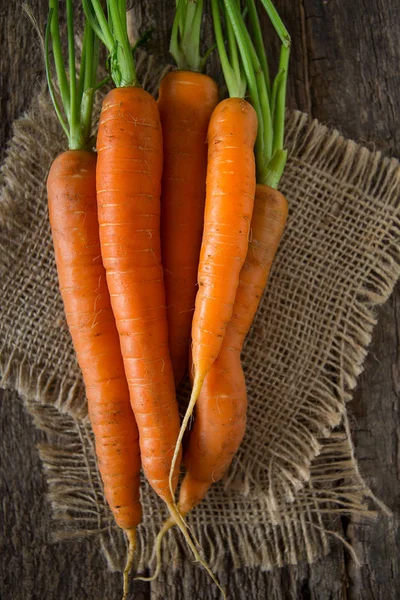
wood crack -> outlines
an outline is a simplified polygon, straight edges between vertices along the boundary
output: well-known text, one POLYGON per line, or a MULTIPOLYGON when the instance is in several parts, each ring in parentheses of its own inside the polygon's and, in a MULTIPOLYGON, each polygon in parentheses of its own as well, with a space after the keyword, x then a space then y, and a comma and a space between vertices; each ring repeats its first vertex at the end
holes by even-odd
POLYGON ((307 17, 306 12, 304 4, 304 0, 299 0, 300 22, 301 45, 302 49, 303 62, 304 80, 304 84, 306 100, 306 106, 305 108, 307 113, 312 117, 312 102, 310 84, 310 63, 307 40, 307 23, 306 25, 307 17))

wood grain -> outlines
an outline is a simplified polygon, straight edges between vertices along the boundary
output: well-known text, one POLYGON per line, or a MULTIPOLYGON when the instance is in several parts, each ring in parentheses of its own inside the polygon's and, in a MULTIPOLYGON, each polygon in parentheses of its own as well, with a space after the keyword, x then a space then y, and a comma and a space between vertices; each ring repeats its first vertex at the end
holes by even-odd
MULTIPOLYGON (((257 569, 234 570, 229 560, 219 575, 227 585, 231 599, 367 600, 377 598, 394 599, 400 597, 399 555, 400 551, 400 421, 398 403, 400 391, 400 286, 378 314, 379 320, 365 368, 350 409, 351 423, 360 470, 374 493, 394 511, 394 519, 382 518, 372 524, 346 519, 332 523, 360 555, 364 564, 357 570, 348 552, 335 542, 330 555, 311 566, 303 565, 264 573, 257 569)), ((289 106, 305 111, 329 125, 334 125, 345 135, 395 156, 400 156, 400 46, 398 42, 399 0, 355 0, 348 2, 337 0, 276 0, 276 5, 292 35, 293 45, 289 91, 289 106)), ((0 493, 3 503, 0 525, 0 597, 5 600, 106 598, 112 600, 120 597, 120 576, 109 573, 93 539, 52 545, 48 506, 45 496, 45 484, 35 444, 43 437, 35 428, 15 393, 2 393, 0 413, 2 435, 0 442, 0 493)), ((11 122, 23 113, 40 84, 43 72, 40 49, 31 25, 22 13, 20 3, 2 1, 0 9, 0 28, 3 45, 0 56, 1 158, 11 134, 11 122)), ((184 564, 174 578, 173 585, 165 581, 132 586, 136 600, 180 598, 218 598, 216 591, 202 571, 194 565, 184 564)), ((152 51, 161 57, 166 55, 174 1, 134 0, 134 13, 138 31, 153 27, 152 51)), ((42 27, 45 21, 47 0, 30 0, 30 4, 42 27)), ((265 20, 264 28, 267 39, 271 40, 271 30, 265 20)), ((212 34, 208 18, 207 43, 212 34)))

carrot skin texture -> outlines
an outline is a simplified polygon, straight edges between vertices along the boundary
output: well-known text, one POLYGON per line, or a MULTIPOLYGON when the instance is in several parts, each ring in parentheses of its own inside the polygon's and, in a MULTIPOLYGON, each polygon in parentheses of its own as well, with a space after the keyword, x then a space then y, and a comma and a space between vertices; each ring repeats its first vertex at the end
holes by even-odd
POLYGON ((162 124, 164 156, 161 199, 161 225, 162 257, 165 281, 170 352, 176 385, 181 381, 188 365, 188 356, 191 337, 191 327, 197 290, 197 274, 203 226, 205 199, 206 192, 205 187, 207 164, 207 131, 211 115, 218 102, 218 89, 216 83, 206 75, 194 72, 178 70, 168 73, 160 84, 158 105, 162 124))
POLYGON ((257 132, 257 116, 252 106, 241 98, 229 98, 219 103, 212 115, 208 131, 208 158, 204 228, 198 273, 199 289, 196 298, 192 329, 192 356, 195 378, 205 376, 219 353, 228 323, 231 319, 239 278, 240 270, 246 258, 255 191, 255 162, 253 150, 257 132))
MULTIPOLYGON (((172 456, 179 429, 179 416, 171 361, 169 356, 165 293, 161 260, 160 223, 160 198, 163 155, 161 126, 157 104, 151 95, 138 87, 116 88, 108 93, 103 102, 98 131, 97 194, 102 259, 106 270, 112 305, 117 325, 133 411, 138 425, 143 470, 156 493, 167 502, 172 501, 168 480, 172 456)), ((175 475, 177 481, 179 465, 178 460, 175 475)))
POLYGON ((57 157, 50 168, 47 184, 49 214, 54 246, 59 283, 67 321, 86 388, 89 414, 94 433, 99 470, 103 481, 105 495, 118 525, 125 530, 132 530, 141 522, 142 512, 139 495, 140 460, 138 431, 130 403, 117 330, 109 296, 104 268, 101 259, 96 194, 96 153, 78 150, 70 150, 57 157))
POLYGON ((271 267, 286 224, 288 209, 286 198, 278 191, 263 185, 257 185, 252 221, 252 236, 249 245, 246 260, 241 270, 232 319, 228 326, 220 353, 206 377, 196 405, 196 416, 184 460, 187 471, 180 490, 179 507, 184 515, 203 499, 212 483, 221 479, 230 465, 242 440, 245 430, 247 402, 245 381, 240 359, 243 343, 250 328, 268 279, 271 267))

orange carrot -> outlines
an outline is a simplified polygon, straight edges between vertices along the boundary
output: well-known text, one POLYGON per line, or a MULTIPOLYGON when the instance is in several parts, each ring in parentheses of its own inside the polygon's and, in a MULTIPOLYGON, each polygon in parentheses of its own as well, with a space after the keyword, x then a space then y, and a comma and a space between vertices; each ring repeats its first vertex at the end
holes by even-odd
POLYGON ((140 456, 137 426, 131 409, 118 336, 107 287, 105 272, 101 259, 95 183, 96 159, 95 153, 82 150, 70 150, 60 155, 54 162, 49 173, 47 184, 49 211, 60 289, 64 304, 67 321, 85 383, 89 414, 94 433, 99 470, 104 484, 105 495, 117 523, 126 533, 131 544, 130 553, 132 557, 135 544, 135 528, 141 522, 142 512, 139 495, 140 456))
POLYGON ((286 199, 279 191, 263 185, 257 185, 251 226, 252 234, 245 263, 242 268, 234 306, 233 315, 226 332, 221 350, 205 379, 196 407, 196 415, 184 461, 187 471, 180 490, 179 508, 182 515, 186 514, 203 499, 212 483, 221 479, 227 470, 242 440, 245 430, 247 402, 245 381, 240 359, 240 355, 244 341, 252 322, 268 279, 269 273, 286 223, 288 207, 286 199))
MULTIPOLYGON (((138 425, 143 469, 149 482, 160 497, 170 505, 172 497, 167 483, 173 450, 179 430, 179 417, 171 361, 169 355, 165 295, 160 244, 160 190, 162 166, 162 138, 158 107, 152 96, 142 89, 134 87, 122 87, 109 92, 103 102, 98 131, 97 194, 102 258, 106 270, 112 305, 117 325, 133 411, 138 425)), ((178 474, 176 470, 174 483, 178 474)))
MULTIPOLYGON (((244 434, 246 409, 245 383, 240 361, 240 354, 245 337, 253 319, 273 261, 287 219, 287 201, 276 189, 286 162, 287 151, 283 149, 284 115, 287 71, 289 55, 290 38, 271 2, 264 1, 264 5, 282 41, 279 73, 271 88, 267 61, 255 1, 251 0, 246 1, 255 46, 246 29, 238 4, 233 0, 224 0, 227 33, 230 46, 236 41, 242 58, 251 100, 256 108, 259 126, 256 144, 257 184, 252 224, 252 233, 246 261, 241 271, 232 319, 228 327, 219 356, 211 367, 201 391, 197 407, 195 424, 191 434, 186 458, 187 473, 181 488, 179 506, 181 513, 185 514, 203 498, 212 482, 221 478, 230 464, 244 434)), ((231 74, 222 38, 217 0, 212 0, 215 30, 225 77, 229 86, 231 74)))
POLYGON ((242 98, 232 97, 221 102, 213 112, 208 131, 208 152, 207 187, 203 237, 201 249, 198 276, 199 290, 197 294, 192 331, 193 388, 188 408, 184 417, 175 451, 177 457, 183 436, 205 378, 220 351, 227 326, 232 316, 234 302, 239 281, 239 273, 246 257, 255 192, 255 162, 253 149, 257 130, 257 118, 253 107, 242 98))
POLYGON ((178 70, 170 73, 164 77, 160 85, 158 106, 160 111, 163 135, 164 155, 161 202, 162 256, 165 281, 170 352, 176 385, 180 382, 187 368, 191 331, 191 326, 197 289, 197 273, 202 235, 205 198, 205 186, 207 159, 207 130, 212 112, 218 101, 218 90, 214 81, 206 75, 185 70, 178 70))
POLYGON ((215 579, 209 568, 201 558, 175 505, 174 492, 179 475, 180 451, 174 454, 179 428, 179 417, 172 366, 169 352, 165 292, 161 259, 160 218, 160 199, 163 158, 163 147, 159 109, 153 97, 137 85, 136 69, 127 33, 125 1, 108 0, 108 21, 98 0, 84 0, 85 11, 111 54, 111 75, 117 87, 107 94, 103 102, 99 123, 97 145, 98 155, 96 179, 101 252, 120 340, 131 403, 138 427, 142 466, 150 485, 166 503, 172 517, 184 536, 195 557, 215 579), (176 460, 172 467, 172 455, 176 460))
POLYGON ((67 71, 64 66, 58 19, 58 0, 50 0, 49 18, 45 38, 45 63, 49 89, 60 124, 67 135, 70 149, 56 158, 51 167, 47 182, 49 215, 60 289, 68 325, 85 384, 89 415, 95 437, 95 444, 99 470, 103 481, 105 495, 117 523, 125 532, 129 541, 128 558, 124 573, 124 599, 128 592, 128 576, 133 561, 136 535, 135 530, 142 516, 139 492, 140 460, 138 430, 131 407, 118 334, 101 257, 96 191, 96 154, 91 151, 93 144, 91 133, 92 108, 98 56, 98 43, 89 24, 85 24, 81 66, 78 78, 75 69, 75 57, 72 0, 66 2, 69 65, 67 71), (51 36, 54 58, 63 109, 63 113, 55 95, 49 65, 49 42, 51 36))
MULTIPOLYGON (((105 268, 112 306, 117 326, 133 412, 138 426, 142 465, 149 483, 160 497, 173 509, 173 498, 169 485, 169 477, 172 455, 179 429, 179 416, 172 367, 169 352, 165 292, 161 259, 160 222, 160 200, 163 157, 162 133, 158 106, 153 97, 138 86, 135 63, 128 37, 125 0, 110 0, 107 4, 107 16, 98 0, 84 0, 85 13, 110 53, 111 76, 116 86, 103 100, 98 130, 97 145, 98 156, 96 178, 98 211, 102 260, 105 268)), ((179 459, 173 477, 176 486, 179 468, 179 459)))

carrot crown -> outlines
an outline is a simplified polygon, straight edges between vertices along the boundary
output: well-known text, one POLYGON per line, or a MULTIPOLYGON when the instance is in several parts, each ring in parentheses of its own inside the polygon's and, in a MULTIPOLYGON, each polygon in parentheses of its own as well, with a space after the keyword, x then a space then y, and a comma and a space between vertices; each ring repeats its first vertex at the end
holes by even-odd
MULTIPOLYGON (((255 0, 246 0, 245 13, 241 13, 239 1, 235 0, 223 0, 226 31, 230 48, 232 32, 241 58, 249 95, 258 117, 258 132, 255 149, 258 182, 277 188, 286 164, 287 152, 284 148, 284 127, 287 77, 290 49, 290 37, 271 1, 265 0, 261 1, 281 41, 281 47, 278 73, 271 85, 267 60, 255 0), (244 14, 248 14, 248 19, 252 35, 250 35, 245 23, 244 14)), ((221 26, 218 0, 212 0, 213 20, 219 54, 224 75, 231 97, 234 89, 230 83, 232 69, 226 63, 226 54, 221 26)))
POLYGON ((68 51, 68 64, 66 68, 61 45, 59 22, 59 0, 49 0, 49 13, 44 40, 46 74, 50 95, 59 121, 68 139, 70 149, 88 149, 92 147, 93 141, 91 137, 92 123, 92 113, 94 92, 100 86, 96 86, 96 76, 98 61, 98 43, 91 27, 86 21, 85 25, 79 73, 77 76, 74 36, 74 23, 73 4, 72 0, 66 0, 68 51), (50 40, 52 46, 55 69, 63 110, 60 105, 56 95, 51 74, 50 61, 50 40))
POLYGON ((107 14, 104 12, 101 0, 82 0, 83 7, 87 18, 96 34, 106 47, 109 53, 108 65, 112 79, 117 87, 129 87, 138 85, 135 63, 133 56, 134 49, 131 47, 128 36, 126 14, 126 0, 107 0, 107 14))
POLYGON ((200 50, 200 35, 203 12, 204 0, 177 0, 176 10, 171 34, 170 47, 170 52, 176 63, 179 70, 202 71, 207 60, 214 47, 210 48, 202 57, 200 50))

